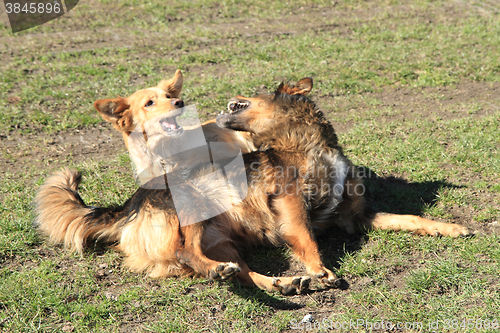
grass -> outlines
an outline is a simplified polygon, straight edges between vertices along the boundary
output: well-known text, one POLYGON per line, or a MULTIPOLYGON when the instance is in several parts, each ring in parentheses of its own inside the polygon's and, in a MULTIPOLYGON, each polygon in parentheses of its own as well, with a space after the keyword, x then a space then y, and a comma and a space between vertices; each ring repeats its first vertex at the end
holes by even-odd
POLYGON ((349 306, 343 309, 345 313, 341 316, 334 316, 335 320, 356 320, 360 318, 369 318, 373 322, 387 320, 394 322, 411 323, 419 322, 424 324, 427 332, 430 324, 438 322, 442 330, 446 321, 456 320, 461 323, 465 320, 497 321, 498 290, 492 292, 491 283, 495 278, 491 270, 498 269, 498 251, 488 249, 487 245, 495 247, 499 237, 480 237, 473 240, 446 241, 438 243, 425 241, 416 245, 412 236, 397 236, 377 233, 374 238, 384 243, 359 258, 351 258, 345 264, 345 269, 356 274, 371 276, 376 282, 368 286, 363 291, 351 293, 351 299, 358 307, 349 306), (363 268, 359 261, 367 261, 372 255, 384 253, 392 260, 384 265, 378 266, 375 272, 363 268), (411 273, 404 277, 404 288, 393 288, 390 282, 392 273, 386 274, 396 267, 403 272, 408 265, 411 265, 411 273), (405 253, 411 253, 412 262, 408 264, 405 253), (367 312, 371 314, 367 317, 367 312))
MULTIPOLYGON (((22 101, 12 106, 7 103, 8 94, 0 94, 0 104, 6 105, 6 109, 1 115, 1 131, 8 131, 15 123, 22 128, 41 128, 51 132, 81 125, 93 126, 100 120, 90 105, 93 100, 119 94, 126 95, 137 89, 131 77, 138 74, 147 76, 146 84, 154 84, 166 74, 159 69, 168 68, 172 71, 176 68, 203 70, 204 77, 191 77, 183 97, 188 101, 194 101, 209 114, 224 106, 228 94, 253 93, 252 88, 261 85, 274 86, 278 78, 269 67, 279 68, 279 78, 298 79, 302 76, 313 76, 317 83, 315 88, 319 96, 333 92, 337 95, 352 94, 380 90, 384 87, 407 85, 418 87, 450 85, 459 82, 465 78, 482 81, 498 81, 497 51, 500 47, 497 32, 500 28, 495 18, 461 13, 450 19, 445 10, 435 9, 435 23, 430 25, 417 14, 424 11, 420 6, 398 9, 395 16, 389 8, 375 13, 363 20, 350 15, 343 17, 320 18, 321 25, 333 28, 305 28, 303 32, 296 33, 301 26, 300 21, 283 25, 269 25, 270 30, 279 28, 294 33, 290 35, 267 35, 262 38, 241 36, 234 36, 231 29, 206 37, 190 32, 191 41, 186 41, 186 31, 169 37, 167 46, 159 37, 147 36, 154 41, 138 41, 139 46, 147 50, 136 57, 125 44, 134 44, 134 37, 123 35, 118 43, 104 43, 104 47, 72 51, 64 50, 52 52, 42 46, 30 51, 29 56, 16 58, 2 69, 3 74, 0 85, 2 91, 12 90, 22 101), (220 67, 229 73, 230 80, 220 80, 216 77, 220 67), (23 122, 26 112, 35 113, 29 123, 23 122), (26 81, 22 85, 13 83, 22 78, 26 81), (207 95, 214 96, 211 100, 200 98, 207 95), (38 92, 50 88, 42 95, 38 92), (110 88, 104 92, 102 86, 110 88)), ((70 42, 64 39, 54 41, 79 45, 74 39, 70 42)), ((191 25, 186 23, 174 25, 180 29, 191 25)), ((42 26, 33 30, 45 31, 48 27, 42 26)), ((216 28, 209 26, 211 32, 216 28)))
MULTIPOLYGON (((493 1, 418 0, 242 2, 202 0, 169 4, 158 2, 92 0, 79 5, 67 15, 46 24, 14 35, 0 25, 0 160, 0 331, 16 332, 150 331, 154 332, 209 331, 290 331, 307 314, 313 314, 314 323, 343 323, 348 321, 422 323, 422 328, 408 326, 406 331, 473 331, 480 326, 490 331, 500 318, 498 278, 500 271, 500 250, 497 225, 500 213, 499 92, 500 9, 493 1), (128 157, 120 144, 117 149, 91 135, 109 131, 91 105, 96 99, 129 94, 171 76, 178 67, 184 71, 185 83, 182 95, 187 104, 195 104, 203 119, 212 119, 236 94, 249 95, 274 88, 281 80, 314 77, 313 97, 336 126, 346 155, 371 176, 365 182, 369 205, 382 211, 416 214, 443 221, 463 223, 481 232, 473 238, 459 239, 420 237, 407 233, 371 232, 364 236, 351 236, 335 231, 318 239, 326 263, 350 284, 348 290, 327 290, 291 297, 200 279, 153 280, 123 269, 120 254, 110 249, 91 248, 81 257, 46 242, 33 228, 33 196, 46 177, 61 166, 77 167, 85 175, 79 191, 87 204, 101 206, 123 203, 135 190, 128 157), (88 145, 77 140, 88 134, 88 145)), ((286 249, 259 248, 245 255, 250 265, 259 272, 273 274, 298 269, 286 249)))

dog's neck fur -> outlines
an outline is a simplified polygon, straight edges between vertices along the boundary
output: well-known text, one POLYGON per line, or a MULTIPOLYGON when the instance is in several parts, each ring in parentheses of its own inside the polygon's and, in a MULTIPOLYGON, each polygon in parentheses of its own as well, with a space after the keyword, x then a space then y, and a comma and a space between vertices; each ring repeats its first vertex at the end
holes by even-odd
POLYGON ((336 207, 342 202, 345 183, 351 164, 343 154, 341 148, 338 144, 337 137, 332 126, 315 104, 304 96, 285 95, 276 97, 276 121, 269 129, 253 136, 255 145, 262 151, 271 149, 289 156, 281 159, 289 164, 284 166, 287 171, 291 165, 300 170, 305 167, 305 172, 301 178, 303 192, 309 199, 312 206, 318 208, 315 214, 315 224, 329 223, 336 207))
POLYGON ((253 139, 255 146, 261 150, 274 149, 281 151, 298 151, 308 153, 319 149, 326 150, 332 149, 341 151, 334 129, 330 123, 312 101, 301 95, 289 95, 276 93, 274 98, 277 103, 278 113, 287 116, 278 116, 274 123, 269 129, 253 135, 253 139))

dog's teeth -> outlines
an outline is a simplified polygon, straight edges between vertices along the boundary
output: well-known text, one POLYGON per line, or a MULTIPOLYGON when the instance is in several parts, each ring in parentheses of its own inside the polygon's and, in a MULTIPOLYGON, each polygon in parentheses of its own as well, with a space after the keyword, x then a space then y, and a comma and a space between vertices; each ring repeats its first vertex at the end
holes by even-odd
POLYGON ((228 107, 229 113, 234 113, 232 112, 238 111, 247 107, 248 107, 249 103, 247 102, 238 102, 232 101, 228 103, 228 107))
POLYGON ((248 103, 238 102, 236 105, 237 109, 242 109, 248 106, 248 103))

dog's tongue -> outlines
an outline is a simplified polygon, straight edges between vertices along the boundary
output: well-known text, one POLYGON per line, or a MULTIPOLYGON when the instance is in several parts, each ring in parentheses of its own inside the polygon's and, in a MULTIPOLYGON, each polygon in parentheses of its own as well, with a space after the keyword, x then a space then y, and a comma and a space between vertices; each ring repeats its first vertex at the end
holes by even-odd
POLYGON ((166 128, 175 129, 177 129, 177 123, 176 125, 175 120, 173 120, 170 118, 162 121, 162 125, 166 128))

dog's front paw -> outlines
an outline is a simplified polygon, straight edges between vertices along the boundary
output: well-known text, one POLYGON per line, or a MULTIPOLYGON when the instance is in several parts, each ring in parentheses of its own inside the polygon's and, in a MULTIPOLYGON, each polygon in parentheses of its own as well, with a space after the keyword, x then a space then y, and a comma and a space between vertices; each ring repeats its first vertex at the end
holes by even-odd
POLYGON ((337 288, 339 288, 342 282, 341 281, 333 272, 323 267, 322 272, 315 274, 315 277, 324 285, 328 287, 337 288))
POLYGON ((279 291, 284 295, 288 296, 292 295, 299 294, 309 289, 310 281, 311 283, 311 278, 307 276, 300 277, 276 278, 274 278, 273 282, 273 286, 278 288, 279 291))
POLYGON ((230 262, 226 263, 222 263, 218 265, 215 269, 209 270, 208 277, 213 280, 226 280, 233 277, 239 273, 241 269, 240 268, 237 264, 230 262))

